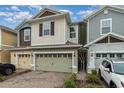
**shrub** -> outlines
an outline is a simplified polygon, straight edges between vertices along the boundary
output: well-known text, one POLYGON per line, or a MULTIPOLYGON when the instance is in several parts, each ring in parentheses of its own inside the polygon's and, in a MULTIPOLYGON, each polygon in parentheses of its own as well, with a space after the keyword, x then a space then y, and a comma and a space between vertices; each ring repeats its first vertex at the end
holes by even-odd
POLYGON ((96 70, 92 70, 91 72, 93 75, 97 75, 97 71, 96 70))
POLYGON ((4 77, 1 73, 0 76, 0 81, 4 81, 5 79, 5 75, 4 77))
POLYGON ((77 74, 73 73, 69 76, 69 80, 76 81, 76 75, 77 74))
POLYGON ((98 83, 98 79, 99 80, 97 75, 93 74, 86 74, 86 81, 92 83, 98 83))
POLYGON ((76 86, 75 82, 72 80, 66 80, 64 83, 64 87, 67 88, 75 88, 76 86))

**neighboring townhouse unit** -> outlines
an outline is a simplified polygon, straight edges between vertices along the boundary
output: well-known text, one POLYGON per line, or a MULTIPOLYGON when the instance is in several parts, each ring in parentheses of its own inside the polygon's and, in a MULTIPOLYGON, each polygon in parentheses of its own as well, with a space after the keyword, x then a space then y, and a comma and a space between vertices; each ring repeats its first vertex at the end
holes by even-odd
POLYGON ((87 66, 88 72, 91 72, 92 69, 94 69, 98 70, 99 65, 105 58, 109 58, 113 59, 122 58, 124 57, 124 9, 122 8, 117 7, 113 6, 104 6, 104 7, 97 11, 93 13, 89 16, 86 18, 87 22, 87 44, 83 47, 86 47, 88 50, 88 62, 87 66))
POLYGON ((22 22, 19 26, 17 26, 16 30, 18 30, 17 35, 18 33, 17 40, 17 47, 9 49, 10 51, 11 49, 11 63, 16 65, 17 68, 31 69, 34 70, 51 71, 62 72, 72 72, 77 73, 78 71, 78 51, 82 46, 82 45, 86 44, 86 27, 86 23, 83 22, 73 23, 71 21, 69 13, 60 11, 53 10, 46 8, 44 8, 35 16, 31 19, 27 21, 22 22), (85 34, 85 35, 79 34, 81 33, 85 34), (82 40, 84 37, 84 41, 82 40), (82 38, 81 40, 79 39, 82 38))
POLYGON ((0 63, 10 63, 10 53, 7 49, 6 51, 7 48, 16 47, 17 45, 17 40, 16 42, 17 38, 17 34, 16 31, 4 26, 0 25, 0 63))

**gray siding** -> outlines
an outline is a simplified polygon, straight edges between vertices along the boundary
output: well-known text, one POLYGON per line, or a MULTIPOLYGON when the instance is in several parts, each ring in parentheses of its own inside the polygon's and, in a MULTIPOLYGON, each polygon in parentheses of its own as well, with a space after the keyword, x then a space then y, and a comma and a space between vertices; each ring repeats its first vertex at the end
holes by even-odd
POLYGON ((87 24, 83 22, 79 23, 78 27, 79 25, 78 32, 79 30, 78 39, 79 37, 78 41, 79 39, 79 44, 85 45, 87 40, 87 37, 86 33, 87 35, 86 29, 87 31, 87 24))
POLYGON ((102 12, 96 16, 89 20, 89 42, 90 42, 100 37, 101 36, 100 33, 100 21, 101 19, 112 18, 112 32, 117 34, 124 35, 124 14, 117 12, 116 12, 112 10, 108 10, 108 14, 106 14, 106 15, 102 12))

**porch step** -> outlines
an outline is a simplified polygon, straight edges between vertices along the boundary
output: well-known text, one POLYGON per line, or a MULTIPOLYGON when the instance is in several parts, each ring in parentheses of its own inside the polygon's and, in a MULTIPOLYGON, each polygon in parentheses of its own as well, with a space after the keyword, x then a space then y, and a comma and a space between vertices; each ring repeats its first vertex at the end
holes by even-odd
POLYGON ((6 80, 19 75, 30 72, 33 70, 25 69, 16 69, 16 70, 12 75, 6 76, 6 80))

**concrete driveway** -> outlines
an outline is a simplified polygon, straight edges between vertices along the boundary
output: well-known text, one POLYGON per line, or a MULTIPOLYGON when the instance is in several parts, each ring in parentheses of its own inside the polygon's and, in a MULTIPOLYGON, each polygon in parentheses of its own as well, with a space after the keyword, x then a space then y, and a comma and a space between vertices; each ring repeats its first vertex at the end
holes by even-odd
POLYGON ((0 88, 55 88, 53 87, 57 88, 55 87, 59 88, 63 87, 64 80, 65 80, 67 76, 68 75, 64 73, 50 72, 46 72, 36 71, 32 71, 21 75, 16 76, 12 78, 2 82, 0 82, 0 88))

